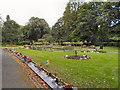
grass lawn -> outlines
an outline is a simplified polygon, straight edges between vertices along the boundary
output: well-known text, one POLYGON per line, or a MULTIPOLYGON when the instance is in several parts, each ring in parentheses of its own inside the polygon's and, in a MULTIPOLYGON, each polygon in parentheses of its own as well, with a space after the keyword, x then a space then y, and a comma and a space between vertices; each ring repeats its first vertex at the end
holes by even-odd
POLYGON ((104 49, 102 50, 109 52, 119 52, 120 48, 120 47, 104 47, 104 49))
MULTIPOLYGON (((20 50, 15 50, 19 52, 20 52, 25 55, 29 55, 33 60, 35 62, 40 64, 46 69, 50 72, 54 74, 55 73, 56 73, 58 77, 63 79, 66 82, 74 86, 76 86, 82 88, 117 88, 118 86, 118 54, 102 53, 86 53, 92 59, 88 60, 72 60, 64 58, 65 55, 74 55, 74 52, 58 52, 40 51, 34 50, 22 49, 18 49, 20 50), (48 60, 50 60, 50 64, 47 66, 46 67, 45 62, 48 60)), ((83 55, 84 53, 78 53, 78 55, 83 55)), ((108 49, 109 51, 109 48, 108 49)))
MULTIPOLYGON (((120 51, 120 47, 102 47, 104 48, 99 50, 101 51, 112 52, 120 52, 119 49, 120 51)), ((75 47, 74 50, 83 51, 81 50, 86 51, 91 49, 85 48, 80 49, 82 48, 80 47, 75 47)), ((100 47, 95 47, 98 48, 100 47)))
POLYGON ((17 47, 9 46, 1 46, 1 48, 18 48, 22 47, 23 48, 25 46, 15 46, 17 47))

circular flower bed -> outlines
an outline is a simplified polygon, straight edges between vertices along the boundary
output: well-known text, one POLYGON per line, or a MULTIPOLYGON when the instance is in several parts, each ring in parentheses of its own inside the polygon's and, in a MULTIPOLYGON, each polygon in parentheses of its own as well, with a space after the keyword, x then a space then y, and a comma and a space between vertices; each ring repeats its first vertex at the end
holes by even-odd
POLYGON ((90 59, 90 57, 84 56, 68 56, 67 59, 71 59, 80 60, 86 60, 90 59))

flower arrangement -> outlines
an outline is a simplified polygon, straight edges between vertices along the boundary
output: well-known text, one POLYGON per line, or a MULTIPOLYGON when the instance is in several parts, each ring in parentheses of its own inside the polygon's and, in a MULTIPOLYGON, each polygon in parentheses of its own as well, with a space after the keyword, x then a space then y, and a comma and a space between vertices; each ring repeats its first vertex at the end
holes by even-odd
POLYGON ((72 88, 72 85, 65 85, 63 88, 65 89, 66 88, 72 88))

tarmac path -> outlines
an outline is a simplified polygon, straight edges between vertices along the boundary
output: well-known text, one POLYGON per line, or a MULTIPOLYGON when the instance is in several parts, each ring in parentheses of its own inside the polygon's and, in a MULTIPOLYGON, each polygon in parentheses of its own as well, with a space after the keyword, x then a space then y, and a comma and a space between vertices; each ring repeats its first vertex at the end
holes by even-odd
POLYGON ((27 76, 26 78, 24 71, 23 73, 23 68, 11 57, 7 54, 9 53, 7 53, 2 50, 2 88, 35 88, 31 83, 30 81, 29 83, 27 76))

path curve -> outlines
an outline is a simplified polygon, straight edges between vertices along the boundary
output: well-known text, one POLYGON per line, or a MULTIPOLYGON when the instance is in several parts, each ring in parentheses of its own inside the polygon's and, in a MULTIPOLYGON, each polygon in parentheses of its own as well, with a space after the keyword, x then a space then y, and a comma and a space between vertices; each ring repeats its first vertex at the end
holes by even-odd
POLYGON ((34 86, 29 82, 28 81, 23 71, 21 66, 12 58, 7 54, 9 53, 7 53, 2 50, 2 88, 34 88, 34 86))

